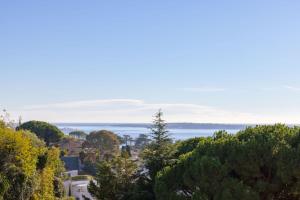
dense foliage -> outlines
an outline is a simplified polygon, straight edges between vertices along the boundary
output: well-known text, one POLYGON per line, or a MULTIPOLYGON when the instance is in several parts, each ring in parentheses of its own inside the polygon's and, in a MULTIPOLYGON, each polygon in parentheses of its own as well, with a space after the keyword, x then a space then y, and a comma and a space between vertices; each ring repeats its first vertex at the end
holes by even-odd
POLYGON ((23 129, 24 130, 28 130, 35 134, 41 139, 45 141, 48 146, 49 144, 59 142, 61 138, 63 138, 64 135, 57 127, 46 122, 38 121, 30 121, 25 123, 24 123, 18 127, 17 126, 17 130, 23 129))
POLYGON ((120 142, 126 146, 131 146, 131 144, 134 140, 133 139, 130 135, 125 135, 127 134, 123 135, 124 136, 119 138, 121 138, 120 142))
POLYGON ((137 170, 137 165, 130 158, 126 152, 110 160, 103 160, 98 163, 97 169, 97 173, 95 177, 95 180, 90 182, 88 189, 91 194, 95 197, 100 200, 122 200, 129 199, 132 194, 134 183, 135 174, 137 170))
POLYGON ((69 136, 79 139, 86 139, 87 134, 83 131, 75 130, 77 131, 73 131, 69 133, 69 136))
POLYGON ((192 139, 183 140, 185 141, 180 141, 175 144, 175 149, 174 153, 173 158, 179 158, 179 156, 187 153, 192 151, 197 147, 200 142, 206 139, 207 138, 190 138, 192 139))
POLYGON ((102 131, 97 131, 91 132, 88 136, 87 134, 86 140, 83 144, 83 147, 92 151, 91 153, 99 155, 102 158, 110 158, 119 153, 119 147, 120 143, 118 139, 117 135, 110 131, 104 130, 100 130, 102 131))
POLYGON ((202 200, 219 199, 250 199, 248 200, 263 199, 277 200, 284 199, 295 200, 300 198, 300 128, 292 128, 282 125, 276 125, 274 126, 259 126, 241 131, 235 135, 231 135, 224 132, 218 132, 213 137, 202 139, 195 149, 191 152, 181 155, 177 163, 162 170, 156 178, 156 185, 155 190, 157 199, 170 200, 179 200, 198 199, 202 200))
MULTIPOLYGON (((122 138, 125 145, 119 153, 120 143, 117 135, 109 131, 96 131, 87 135, 80 157, 86 168, 94 177, 88 187, 89 192, 98 200, 155 200, 240 200, 295 200, 300 199, 300 128, 287 126, 279 124, 275 125, 250 127, 233 135, 223 131, 216 132, 212 137, 194 138, 173 143, 166 128, 166 124, 162 118, 162 114, 160 110, 155 116, 149 139, 146 135, 140 135, 135 145, 131 147, 131 138, 127 136, 122 138), (134 161, 130 156, 132 147, 141 152, 139 161, 134 161)), ((63 199, 64 193, 61 177, 63 167, 59 158, 60 151, 56 148, 48 148, 39 137, 45 140, 48 144, 54 142, 44 129, 32 129, 36 134, 26 131, 30 128, 23 128, 23 123, 16 132, 7 124, 0 121, 0 200, 14 200, 63 199)))
POLYGON ((139 134, 139 135, 135 140, 135 142, 134 147, 138 149, 142 149, 148 145, 151 141, 151 139, 149 139, 149 136, 145 134, 139 134))
POLYGON ((0 123, 0 195, 0 199, 11 200, 27 200, 31 199, 35 200, 46 199, 52 200, 63 197, 63 191, 61 187, 57 187, 61 182, 60 178, 61 173, 64 169, 59 157, 59 149, 55 148, 47 148, 43 141, 39 140, 36 136, 30 132, 22 130, 16 131, 7 127, 4 123, 0 123))

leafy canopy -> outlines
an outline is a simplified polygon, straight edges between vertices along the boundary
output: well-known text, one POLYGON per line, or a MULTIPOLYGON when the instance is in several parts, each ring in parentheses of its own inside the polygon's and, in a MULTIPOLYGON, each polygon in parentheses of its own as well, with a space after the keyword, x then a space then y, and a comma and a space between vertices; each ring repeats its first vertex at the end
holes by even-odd
POLYGON ((218 132, 212 137, 201 139, 196 148, 191 152, 181 155, 178 162, 174 166, 169 166, 160 171, 156 179, 155 191, 157 199, 172 200, 205 199, 247 199, 251 200, 260 199, 271 199, 275 200, 284 199, 295 200, 300 198, 300 132, 299 128, 292 128, 280 124, 272 126, 258 126, 241 131, 235 135, 231 135, 224 132, 218 132))
POLYGON ((117 135, 110 131, 104 130, 100 130, 102 131, 97 131, 91 132, 88 136, 87 134, 86 140, 83 144, 83 147, 86 148, 97 150, 101 157, 113 157, 113 156, 118 154, 119 152, 119 147, 120 143, 118 139, 117 135))
POLYGON ((24 123, 18 127, 17 126, 17 130, 22 130, 20 129, 27 130, 28 130, 35 134, 41 139, 45 141, 47 145, 58 142, 64 137, 64 134, 55 126, 46 122, 38 121, 30 121, 25 123, 24 123))
POLYGON ((78 131, 73 131, 69 133, 69 136, 71 136, 78 139, 85 139, 87 135, 84 131, 82 131, 76 130, 78 131))

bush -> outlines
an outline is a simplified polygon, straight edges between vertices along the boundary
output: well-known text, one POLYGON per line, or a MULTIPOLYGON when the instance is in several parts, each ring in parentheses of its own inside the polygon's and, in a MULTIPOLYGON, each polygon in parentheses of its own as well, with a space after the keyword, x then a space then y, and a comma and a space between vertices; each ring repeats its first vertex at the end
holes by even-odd
POLYGON ((79 176, 72 177, 73 182, 74 181, 86 180, 90 180, 93 178, 91 176, 87 175, 77 175, 79 176))

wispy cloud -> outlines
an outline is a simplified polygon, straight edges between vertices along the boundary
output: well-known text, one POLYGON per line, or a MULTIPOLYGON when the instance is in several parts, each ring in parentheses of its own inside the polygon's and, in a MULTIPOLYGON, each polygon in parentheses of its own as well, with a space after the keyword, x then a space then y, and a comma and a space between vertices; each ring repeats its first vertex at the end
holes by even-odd
POLYGON ((289 85, 285 85, 284 88, 288 90, 293 91, 300 92, 300 87, 291 86, 289 85))
POLYGON ((220 108, 210 106, 195 104, 169 103, 151 103, 136 99, 100 99, 98 100, 76 101, 57 103, 42 105, 36 105, 26 106, 22 109, 16 110, 12 113, 16 116, 22 115, 24 120, 42 120, 52 122, 151 122, 153 114, 160 108, 164 111, 166 120, 170 122, 199 122, 208 123, 212 122, 219 123, 262 123, 285 122, 279 119, 275 119, 269 116, 261 116, 251 113, 232 111, 225 110, 220 108))
POLYGON ((78 109, 76 108, 82 109, 91 107, 92 108, 99 106, 114 105, 118 105, 120 106, 124 104, 127 106, 130 105, 136 105, 134 106, 144 103, 140 100, 132 99, 102 99, 98 100, 93 100, 77 101, 65 102, 49 104, 35 105, 24 106, 24 109, 29 110, 48 109, 54 109, 58 108, 69 109, 78 109))
POLYGON ((182 88, 182 90, 190 92, 222 92, 226 90, 225 88, 215 87, 189 87, 185 88, 182 88))

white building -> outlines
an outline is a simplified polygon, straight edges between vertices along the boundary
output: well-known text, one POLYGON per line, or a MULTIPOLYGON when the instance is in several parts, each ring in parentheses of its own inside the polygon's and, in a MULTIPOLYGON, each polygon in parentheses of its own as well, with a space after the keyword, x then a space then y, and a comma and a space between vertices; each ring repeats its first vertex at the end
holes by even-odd
POLYGON ((66 181, 65 180, 64 185, 65 191, 68 196, 71 196, 75 198, 75 200, 84 200, 83 196, 91 200, 95 200, 88 191, 88 189, 87 188, 90 181, 89 179, 79 180, 73 180, 71 179, 66 181))
POLYGON ((87 187, 90 181, 88 180, 85 180, 81 181, 72 181, 71 186, 71 195, 77 200, 84 200, 83 196, 86 196, 84 197, 91 199, 89 200, 94 200, 94 199, 90 194, 88 191, 87 187))
POLYGON ((78 170, 73 170, 65 172, 65 174, 69 177, 73 177, 78 176, 78 170))

